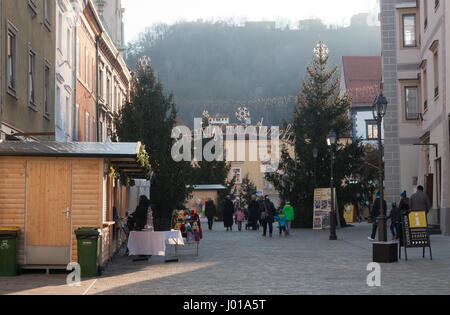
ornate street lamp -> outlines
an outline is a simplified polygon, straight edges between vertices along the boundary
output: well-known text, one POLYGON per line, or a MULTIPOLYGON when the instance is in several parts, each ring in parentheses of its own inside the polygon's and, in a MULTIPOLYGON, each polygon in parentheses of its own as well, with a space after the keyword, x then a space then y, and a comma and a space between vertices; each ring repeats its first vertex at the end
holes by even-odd
POLYGON ((385 198, 384 195, 384 186, 383 161, 382 128, 382 121, 386 114, 387 110, 388 103, 386 98, 381 92, 375 99, 372 105, 372 110, 374 119, 377 119, 378 136, 379 158, 378 156, 379 168, 379 182, 380 200, 381 204, 380 205, 381 213, 378 219, 379 235, 379 242, 387 242, 386 211, 383 206, 385 198))
POLYGON ((331 208, 330 221, 331 225, 330 234, 330 240, 337 240, 336 227, 336 209, 334 191, 334 145, 335 147, 337 141, 337 137, 336 133, 333 131, 328 135, 327 139, 327 143, 330 148, 331 154, 331 208))

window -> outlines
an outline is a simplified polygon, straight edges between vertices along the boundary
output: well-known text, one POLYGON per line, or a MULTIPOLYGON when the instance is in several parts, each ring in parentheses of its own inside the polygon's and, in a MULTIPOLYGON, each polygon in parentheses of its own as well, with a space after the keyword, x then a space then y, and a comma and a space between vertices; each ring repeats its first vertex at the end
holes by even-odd
POLYGON ((438 51, 436 50, 433 57, 434 69, 434 97, 437 98, 438 98, 439 94, 439 60, 438 51))
POLYGON ((63 127, 63 122, 62 115, 63 113, 61 103, 61 90, 59 86, 57 86, 56 89, 56 106, 55 113, 56 125, 62 129, 63 127))
MULTIPOLYGON (((51 4, 52 0, 45 0, 44 3, 44 23, 50 31, 51 31, 50 25, 51 27, 51 21, 52 9, 51 4)), ((61 28, 61 23, 60 26, 61 28)))
POLYGON ((90 116, 88 112, 86 112, 85 121, 85 141, 88 142, 90 141, 90 116))
POLYGON ((65 130, 66 134, 69 134, 70 132, 70 98, 66 96, 66 100, 65 117, 65 130))
POLYGON ((107 89, 106 94, 107 92, 106 99, 107 105, 110 105, 111 107, 111 78, 108 74, 107 81, 107 89))
POLYGON ((76 104, 75 109, 74 126, 74 137, 73 135, 74 141, 79 141, 79 104, 76 104))
POLYGON ((427 70, 426 66, 423 70, 423 81, 422 81, 424 100, 424 110, 425 112, 428 108, 428 77, 427 70))
POLYGON ((67 32, 67 36, 66 51, 66 58, 68 62, 69 66, 71 66, 72 60, 72 55, 71 48, 72 50, 71 43, 71 32, 68 28, 67 32))
POLYGON ((416 32, 416 15, 403 15, 403 46, 406 47, 417 47, 416 32))
POLYGON ((63 49, 62 48, 62 40, 63 22, 63 16, 61 12, 59 12, 58 17, 58 48, 61 53, 62 53, 63 49))
POLYGON ((104 99, 104 76, 104 72, 103 68, 100 68, 99 71, 99 94, 100 98, 104 99))
POLYGON ((418 94, 418 90, 417 86, 413 86, 415 87, 405 87, 405 95, 406 115, 406 119, 409 120, 415 120, 419 119, 419 111, 418 94))
POLYGON ((424 0, 423 4, 424 8, 424 29, 426 30, 428 26, 428 0, 424 0))
POLYGON ((48 116, 49 115, 50 103, 50 68, 48 64, 46 63, 44 67, 44 114, 48 116))
POLYGON ((85 82, 87 86, 88 88, 89 86, 89 56, 89 52, 86 47, 85 58, 85 82))
POLYGON ((34 106, 36 102, 35 95, 35 72, 36 56, 35 52, 30 49, 29 48, 28 57, 28 95, 29 103, 33 104, 34 106))
POLYGON ((8 23, 7 38, 7 82, 8 92, 15 96, 17 87, 17 35, 18 31, 12 24, 8 23))
POLYGON ((98 138, 99 142, 103 142, 103 123, 101 120, 99 123, 99 136, 98 138))
POLYGON ((377 140, 378 138, 378 128, 377 121, 373 120, 368 120, 367 122, 366 120, 367 132, 367 140, 377 140))
POLYGON ((242 169, 240 168, 232 168, 231 173, 232 171, 232 176, 235 181, 235 184, 242 184, 242 169))

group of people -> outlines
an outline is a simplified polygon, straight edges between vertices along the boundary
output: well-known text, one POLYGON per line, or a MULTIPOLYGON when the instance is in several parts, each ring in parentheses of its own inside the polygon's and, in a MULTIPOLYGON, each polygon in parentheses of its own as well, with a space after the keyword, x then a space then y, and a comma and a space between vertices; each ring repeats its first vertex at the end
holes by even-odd
MULTIPOLYGON (((399 204, 393 202, 391 211, 387 219, 392 221, 390 229, 394 240, 400 240, 402 236, 402 216, 407 214, 412 211, 425 211, 427 215, 431 209, 432 205, 428 196, 424 191, 424 186, 419 186, 416 193, 410 197, 409 199, 405 190, 400 196, 400 200, 399 204)), ((378 230, 378 219, 381 214, 381 206, 386 214, 387 210, 387 205, 386 201, 381 202, 381 197, 379 191, 376 196, 377 198, 373 206, 371 214, 371 218, 373 222, 373 229, 372 234, 369 238, 369 240, 374 241, 378 230)))
MULTIPOLYGON (((236 223, 239 231, 242 231, 244 222, 248 220, 247 228, 254 230, 258 230, 261 225, 263 229, 263 237, 267 237, 269 231, 269 237, 273 237, 273 232, 274 228, 273 224, 277 221, 279 224, 280 237, 284 231, 285 237, 289 235, 294 217, 294 210, 289 201, 287 201, 285 206, 281 209, 277 211, 273 203, 268 196, 257 198, 257 195, 253 195, 247 209, 247 215, 240 206, 240 203, 233 203, 231 196, 227 196, 222 207, 224 226, 227 231, 233 231, 233 227, 236 223)), ((213 202, 210 198, 205 205, 205 213, 208 218, 208 222, 209 230, 212 230, 217 209, 213 202)))

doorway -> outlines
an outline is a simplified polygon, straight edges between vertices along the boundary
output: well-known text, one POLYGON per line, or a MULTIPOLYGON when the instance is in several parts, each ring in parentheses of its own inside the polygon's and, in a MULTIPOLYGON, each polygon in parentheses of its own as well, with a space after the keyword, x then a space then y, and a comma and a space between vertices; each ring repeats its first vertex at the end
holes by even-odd
POLYGON ((70 262, 71 254, 71 188, 72 168, 70 162, 50 160, 33 160, 27 162, 27 183, 25 245, 25 265, 46 266, 57 266, 61 265, 66 266, 70 262))

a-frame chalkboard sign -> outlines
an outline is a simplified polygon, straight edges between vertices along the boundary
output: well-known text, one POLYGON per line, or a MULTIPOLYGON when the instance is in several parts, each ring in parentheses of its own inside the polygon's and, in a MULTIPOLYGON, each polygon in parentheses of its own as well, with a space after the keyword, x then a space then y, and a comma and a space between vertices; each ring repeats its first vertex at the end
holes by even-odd
POLYGON ((428 225, 427 215, 425 211, 412 211, 402 215, 402 239, 400 240, 399 253, 400 260, 402 255, 402 247, 405 251, 405 259, 408 260, 407 249, 410 248, 423 248, 423 259, 426 255, 426 248, 429 248, 430 252, 430 257, 432 261, 433 259, 430 236, 428 225))

